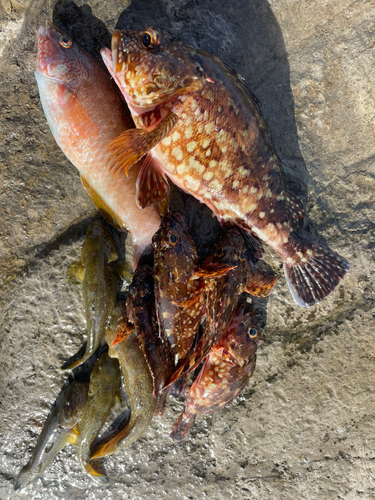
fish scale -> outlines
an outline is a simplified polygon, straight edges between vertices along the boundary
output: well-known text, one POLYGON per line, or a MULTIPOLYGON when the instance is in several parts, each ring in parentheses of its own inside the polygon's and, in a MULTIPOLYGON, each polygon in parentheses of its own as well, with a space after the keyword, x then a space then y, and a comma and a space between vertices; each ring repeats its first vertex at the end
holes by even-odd
POLYGON ((146 155, 137 179, 137 204, 143 207, 156 203, 168 194, 167 176, 178 186, 209 206, 218 218, 253 233, 269 245, 281 256, 286 280, 293 297, 300 306, 308 307, 321 300, 333 290, 349 269, 347 261, 336 253, 303 240, 296 232, 303 224, 304 212, 302 203, 287 185, 270 133, 257 104, 236 75, 215 57, 202 51, 178 42, 160 30, 149 28, 143 31, 115 30, 112 39, 112 52, 107 48, 101 51, 104 62, 122 91, 138 130, 126 131, 110 144, 111 157, 108 164, 114 172, 127 172, 134 162, 146 155), (158 180, 149 187, 151 169, 158 180))

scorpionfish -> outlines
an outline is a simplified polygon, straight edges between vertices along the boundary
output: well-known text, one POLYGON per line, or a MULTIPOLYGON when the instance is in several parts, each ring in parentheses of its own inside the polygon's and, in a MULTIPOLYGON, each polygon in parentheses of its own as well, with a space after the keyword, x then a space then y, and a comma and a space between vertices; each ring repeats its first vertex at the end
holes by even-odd
POLYGON ((281 256, 286 280, 294 300, 301 306, 308 307, 321 300, 333 290, 349 269, 347 261, 336 253, 306 241, 297 232, 303 224, 304 212, 302 202, 288 187, 270 133, 256 101, 247 91, 239 77, 230 70, 216 57, 175 40, 167 34, 157 29, 149 28, 143 31, 115 30, 112 39, 112 50, 101 49, 103 60, 123 93, 138 129, 127 130, 111 143, 109 165, 119 176, 141 158, 146 155, 137 179, 137 203, 144 208, 166 197, 169 187, 165 175, 178 186, 207 205, 221 221, 226 221, 252 232, 269 245, 281 256))
POLYGON ((208 415, 225 406, 238 396, 248 382, 254 371, 256 362, 256 353, 258 341, 258 334, 254 312, 245 313, 242 306, 237 311, 221 340, 211 351, 207 357, 201 370, 190 388, 185 405, 185 410, 174 425, 170 434, 173 439, 180 440, 184 438, 193 424, 197 415, 208 415))

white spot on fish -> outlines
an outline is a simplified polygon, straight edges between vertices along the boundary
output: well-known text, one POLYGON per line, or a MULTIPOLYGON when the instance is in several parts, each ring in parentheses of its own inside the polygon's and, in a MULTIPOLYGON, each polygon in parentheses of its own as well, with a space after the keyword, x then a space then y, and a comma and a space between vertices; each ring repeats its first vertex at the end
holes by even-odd
POLYGON ((180 147, 176 147, 172 149, 172 154, 178 161, 182 161, 183 159, 183 155, 182 151, 180 147))
POLYGON ((188 143, 186 147, 188 152, 190 152, 190 153, 194 151, 196 147, 197 143, 196 141, 192 141, 188 143))
POLYGON ((259 218, 263 219, 265 216, 265 212, 260 212, 259 214, 259 218))
POLYGON ((214 173, 212 171, 208 171, 203 174, 203 178, 204 180, 209 182, 210 181, 214 178, 214 173))

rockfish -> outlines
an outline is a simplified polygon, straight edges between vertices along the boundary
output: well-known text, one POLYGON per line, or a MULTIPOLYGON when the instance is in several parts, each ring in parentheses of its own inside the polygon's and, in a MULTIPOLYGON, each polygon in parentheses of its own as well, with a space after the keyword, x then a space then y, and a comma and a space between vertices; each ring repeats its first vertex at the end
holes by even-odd
POLYGON ((82 182, 98 209, 107 220, 120 229, 130 231, 132 236, 134 269, 140 256, 151 243, 151 238, 160 225, 160 218, 155 206, 142 212, 135 204, 136 180, 140 165, 136 167, 129 177, 122 173, 115 180, 107 165, 109 155, 107 150, 110 142, 125 130, 133 127, 128 111, 121 101, 118 90, 107 74, 94 59, 67 35, 50 23, 45 27, 41 26, 38 31, 38 47, 37 66, 35 74, 44 111, 53 136, 64 153, 80 172, 82 182))
POLYGON ((211 351, 197 377, 193 383, 186 399, 185 410, 173 426, 170 436, 177 441, 183 439, 193 424, 197 415, 208 415, 225 406, 238 396, 248 382, 254 371, 256 362, 256 354, 258 339, 258 334, 254 312, 244 314, 242 307, 236 313, 221 340, 211 351))
POLYGON ((289 189, 283 175, 281 165, 266 124, 254 99, 246 90, 238 75, 234 74, 216 57, 179 42, 157 29, 149 28, 144 31, 115 30, 112 39, 112 52, 108 49, 101 50, 104 62, 119 86, 128 104, 137 128, 123 132, 110 146, 112 154, 109 166, 120 176, 142 157, 147 155, 137 178, 137 202, 143 208, 167 196, 169 187, 165 175, 178 186, 206 204, 222 220, 252 232, 278 252, 282 259, 287 283, 295 301, 301 306, 309 306, 321 300, 336 287, 349 268, 347 261, 334 252, 304 241, 296 233, 302 224, 304 213, 302 202, 289 189))

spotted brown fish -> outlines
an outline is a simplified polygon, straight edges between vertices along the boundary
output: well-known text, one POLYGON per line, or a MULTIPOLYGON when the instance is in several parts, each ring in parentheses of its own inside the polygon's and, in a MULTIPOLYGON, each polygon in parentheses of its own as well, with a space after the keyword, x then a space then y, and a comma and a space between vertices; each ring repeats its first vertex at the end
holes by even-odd
POLYGON ((177 185, 210 207, 219 218, 251 231, 277 251, 282 259, 287 282, 294 299, 299 305, 308 307, 321 300, 333 290, 349 269, 347 261, 336 253, 305 241, 297 233, 305 216, 302 203, 288 188, 282 172, 281 165, 266 124, 255 101, 248 93, 239 79, 216 57, 179 42, 157 29, 150 28, 144 31, 114 31, 112 41, 112 53, 107 49, 102 50, 103 59, 127 101, 138 130, 125 131, 111 143, 112 156, 110 163, 115 172, 127 171, 133 163, 147 154, 137 180, 137 199, 140 206, 145 207, 166 197, 169 188, 165 174, 177 185))
POLYGON ((177 441, 183 439, 193 424, 197 415, 208 415, 225 406, 238 396, 248 382, 255 368, 258 337, 258 332, 256 328, 256 320, 253 312, 244 314, 242 306, 236 313, 221 340, 212 350, 206 359, 202 368, 190 389, 186 399, 185 410, 173 426, 170 436, 177 441))

